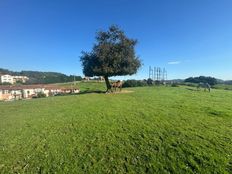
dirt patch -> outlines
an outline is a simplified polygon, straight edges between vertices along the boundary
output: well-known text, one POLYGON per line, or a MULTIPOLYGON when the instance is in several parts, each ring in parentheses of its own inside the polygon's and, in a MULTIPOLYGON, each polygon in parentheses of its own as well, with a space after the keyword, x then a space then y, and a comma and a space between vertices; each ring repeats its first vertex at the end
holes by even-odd
POLYGON ((118 94, 129 93, 133 93, 135 91, 125 90, 121 90, 123 91, 118 91, 110 93, 108 94, 118 94))

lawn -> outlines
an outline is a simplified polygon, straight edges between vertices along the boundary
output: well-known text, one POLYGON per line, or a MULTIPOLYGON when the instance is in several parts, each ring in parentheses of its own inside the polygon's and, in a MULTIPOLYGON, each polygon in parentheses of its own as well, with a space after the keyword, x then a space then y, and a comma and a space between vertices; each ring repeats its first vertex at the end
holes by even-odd
POLYGON ((58 85, 64 87, 70 87, 72 88, 74 86, 80 88, 82 94, 83 93, 99 92, 103 92, 106 91, 106 87, 105 82, 100 82, 94 81, 84 82, 78 81, 74 83, 73 82, 71 83, 66 83, 62 84, 62 83, 56 85, 58 85))
POLYGON ((232 85, 220 84, 216 84, 218 85, 212 86, 217 89, 231 90, 232 90, 232 85))
POLYGON ((231 173, 232 169, 232 91, 220 90, 214 90, 210 93, 202 91, 197 91, 181 87, 143 87, 126 89, 134 92, 119 94, 89 93, 78 95, 53 97, 49 98, 10 102, 0 102, 0 173, 125 173, 203 173, 231 173))

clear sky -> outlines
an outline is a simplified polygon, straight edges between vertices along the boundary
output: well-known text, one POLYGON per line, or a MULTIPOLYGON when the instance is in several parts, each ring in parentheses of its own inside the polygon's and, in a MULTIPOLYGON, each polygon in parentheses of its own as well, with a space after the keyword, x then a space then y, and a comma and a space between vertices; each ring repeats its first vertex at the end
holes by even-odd
POLYGON ((0 67, 12 70, 30 70, 53 71, 71 74, 82 75, 82 69, 79 59, 81 51, 90 51, 94 42, 95 32, 100 29, 106 29, 112 24, 116 24, 122 28, 130 38, 138 39, 138 44, 136 48, 137 53, 143 61, 143 66, 138 73, 130 78, 148 78, 148 67, 153 66, 166 67, 169 79, 203 75, 226 79, 232 79, 232 0, 72 0, 0 0, 0 67))

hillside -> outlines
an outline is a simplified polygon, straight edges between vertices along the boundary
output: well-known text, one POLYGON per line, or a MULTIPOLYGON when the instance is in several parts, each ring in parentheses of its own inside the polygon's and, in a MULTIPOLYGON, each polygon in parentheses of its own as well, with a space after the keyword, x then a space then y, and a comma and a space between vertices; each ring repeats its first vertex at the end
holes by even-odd
MULTIPOLYGON (((61 83, 70 82, 74 80, 74 76, 72 75, 68 75, 70 76, 61 73, 55 72, 51 72, 33 71, 19 71, 21 72, 12 71, 5 69, 0 68, 0 74, 6 74, 18 76, 25 76, 29 77, 29 82, 28 80, 27 84, 42 84, 57 83, 61 83)), ((75 76, 75 80, 80 80, 83 79, 79 76, 75 76)))
POLYGON ((231 173, 232 169, 232 111, 231 107, 232 99, 232 92, 224 90, 214 90, 210 93, 192 90, 185 87, 174 88, 168 87, 142 87, 126 89, 134 92, 123 94, 100 94, 94 93, 71 96, 52 97, 27 101, 5 102, 0 103, 0 173, 175 173, 231 173))

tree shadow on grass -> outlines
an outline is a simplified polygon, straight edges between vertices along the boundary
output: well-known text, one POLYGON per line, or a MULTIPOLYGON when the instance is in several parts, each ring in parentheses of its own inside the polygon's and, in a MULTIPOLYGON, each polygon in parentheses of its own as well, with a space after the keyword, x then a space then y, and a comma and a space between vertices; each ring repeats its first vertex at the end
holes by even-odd
POLYGON ((86 90, 82 91, 78 93, 74 93, 60 94, 54 95, 57 96, 76 96, 86 94, 106 94, 106 91, 96 90, 86 90))
POLYGON ((120 91, 108 91, 108 92, 104 90, 84 90, 86 91, 82 91, 79 93, 73 95, 77 95, 90 94, 117 94, 130 93, 135 91, 124 90, 120 91))
POLYGON ((81 91, 77 94, 76 95, 90 94, 106 94, 106 91, 100 90, 84 90, 86 91, 81 91))

